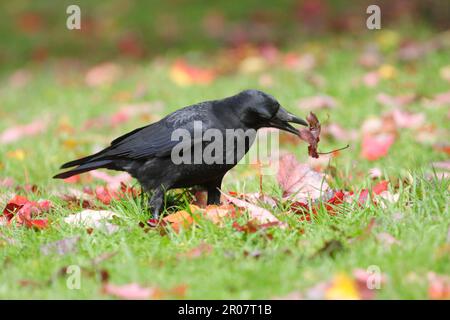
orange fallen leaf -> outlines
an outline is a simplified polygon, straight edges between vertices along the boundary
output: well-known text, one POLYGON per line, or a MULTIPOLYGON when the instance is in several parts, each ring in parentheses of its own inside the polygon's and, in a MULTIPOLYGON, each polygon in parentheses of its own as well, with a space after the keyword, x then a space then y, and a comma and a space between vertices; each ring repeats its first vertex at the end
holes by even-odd
POLYGON ((191 214, 201 209, 199 207, 194 205, 190 205, 190 214, 188 211, 184 210, 178 211, 169 215, 164 218, 163 217, 163 222, 170 223, 175 232, 179 232, 181 228, 186 228, 190 226, 194 221, 191 214))

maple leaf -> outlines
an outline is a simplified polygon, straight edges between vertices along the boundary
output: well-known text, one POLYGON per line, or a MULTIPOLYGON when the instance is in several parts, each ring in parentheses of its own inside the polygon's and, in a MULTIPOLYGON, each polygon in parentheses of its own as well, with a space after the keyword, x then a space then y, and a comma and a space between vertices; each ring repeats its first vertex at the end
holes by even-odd
POLYGON ((52 203, 48 200, 42 200, 38 202, 28 200, 27 198, 22 196, 17 195, 9 201, 6 205, 3 211, 3 215, 8 223, 14 220, 19 224, 30 228, 43 229, 48 226, 48 219, 35 219, 34 216, 47 211, 51 210, 52 203))
POLYGON ((315 158, 319 157, 317 150, 318 144, 320 140, 321 127, 320 123, 318 119, 314 113, 310 112, 306 119, 309 125, 309 128, 303 128, 299 129, 299 134, 300 138, 309 144, 308 149, 308 153, 311 157, 315 158))

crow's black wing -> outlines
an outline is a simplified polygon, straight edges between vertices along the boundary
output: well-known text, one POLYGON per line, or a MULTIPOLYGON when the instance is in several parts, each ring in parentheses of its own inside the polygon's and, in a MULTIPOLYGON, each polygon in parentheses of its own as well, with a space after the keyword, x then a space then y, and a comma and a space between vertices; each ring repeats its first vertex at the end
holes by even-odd
POLYGON ((165 118, 153 124, 137 129, 114 140, 109 147, 94 157, 95 160, 102 159, 107 159, 124 158, 137 160, 152 157, 162 157, 169 156, 173 147, 178 144, 181 140, 173 139, 172 135, 175 130, 182 130, 192 138, 191 143, 194 144, 194 122, 197 121, 197 128, 200 121, 203 131, 211 127, 211 114, 208 107, 208 103, 202 103, 179 110, 171 114, 165 118))

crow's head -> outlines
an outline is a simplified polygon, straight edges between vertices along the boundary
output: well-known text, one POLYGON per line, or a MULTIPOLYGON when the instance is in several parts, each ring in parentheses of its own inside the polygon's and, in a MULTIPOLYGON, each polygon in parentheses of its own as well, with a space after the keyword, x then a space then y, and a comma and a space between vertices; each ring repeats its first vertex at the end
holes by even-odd
POLYGON ((290 132, 299 136, 298 130, 293 127, 290 123, 295 123, 308 126, 308 123, 304 120, 286 111, 273 96, 257 90, 245 90, 237 95, 239 102, 239 116, 242 122, 252 128, 257 129, 265 127, 271 127, 290 132))

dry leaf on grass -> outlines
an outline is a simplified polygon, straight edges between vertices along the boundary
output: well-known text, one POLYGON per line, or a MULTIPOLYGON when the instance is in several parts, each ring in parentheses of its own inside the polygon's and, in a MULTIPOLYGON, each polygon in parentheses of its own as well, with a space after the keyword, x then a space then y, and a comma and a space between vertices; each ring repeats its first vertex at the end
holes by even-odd
POLYGON ((325 175, 313 170, 308 166, 298 162, 293 154, 287 154, 280 159, 279 166, 279 170, 277 176, 278 183, 283 191, 283 197, 306 203, 310 200, 314 200, 319 198, 329 190, 329 186, 325 180, 325 175))

